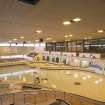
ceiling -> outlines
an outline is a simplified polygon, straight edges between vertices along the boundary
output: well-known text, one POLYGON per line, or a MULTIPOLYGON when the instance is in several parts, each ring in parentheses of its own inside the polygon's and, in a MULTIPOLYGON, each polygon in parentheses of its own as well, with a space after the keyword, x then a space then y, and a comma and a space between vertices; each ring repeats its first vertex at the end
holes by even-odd
POLYGON ((0 0, 0 40, 2 41, 6 41, 11 40, 15 38, 19 38, 20 36, 24 36, 25 39, 24 40, 30 41, 35 41, 35 40, 40 38, 44 38, 44 40, 49 37, 54 38, 51 40, 62 41, 60 40, 65 40, 64 36, 70 34, 74 35, 73 36, 69 38, 74 40, 77 39, 82 39, 88 37, 96 38, 99 37, 103 37, 105 36, 105 32, 101 33, 102 34, 97 33, 97 30, 101 29, 105 29, 105 0, 39 0, 41 1, 37 4, 33 6, 34 5, 29 5, 25 3, 20 2, 17 0, 0 0), (63 21, 68 20, 75 18, 75 17, 79 17, 82 18, 82 21, 77 23, 72 23, 72 24, 68 26, 64 26, 62 23, 63 21), (37 30, 41 30, 44 31, 40 34, 37 34, 36 31, 37 30))

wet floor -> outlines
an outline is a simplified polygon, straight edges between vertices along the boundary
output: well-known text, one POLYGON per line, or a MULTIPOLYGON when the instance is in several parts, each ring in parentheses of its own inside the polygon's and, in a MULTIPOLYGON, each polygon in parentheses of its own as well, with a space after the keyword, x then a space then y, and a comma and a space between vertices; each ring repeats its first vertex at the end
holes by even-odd
POLYGON ((105 77, 103 77, 103 76, 92 73, 80 71, 73 70, 67 71, 69 70, 64 70, 58 71, 60 70, 52 71, 54 70, 50 71, 45 71, 47 70, 40 72, 40 77, 43 78, 47 78, 47 80, 45 80, 41 81, 41 84, 45 86, 50 87, 55 89, 60 90, 64 92, 67 92, 76 94, 90 98, 102 101, 105 101, 105 77))
POLYGON ((19 71, 23 71, 21 70, 25 71, 23 70, 29 70, 31 68, 25 65, 17 65, 15 66, 10 66, 0 67, 0 74, 5 73, 12 72, 16 71, 14 72, 19 71))
POLYGON ((35 82, 33 81, 34 79, 32 78, 39 77, 40 79, 40 85, 51 88, 65 92, 67 92, 83 96, 100 101, 101 101, 105 102, 105 77, 102 75, 97 74, 88 72, 73 70, 38 70, 34 68, 30 68, 26 66, 18 66, 14 67, 8 67, 1 69, 0 67, 0 71, 2 74, 2 71, 7 71, 8 69, 8 72, 12 70, 12 72, 14 71, 29 70, 33 70, 31 69, 38 71, 33 73, 34 72, 25 73, 7 77, 5 77, 1 78, 7 81, 22 82, 27 83, 31 83, 35 82))

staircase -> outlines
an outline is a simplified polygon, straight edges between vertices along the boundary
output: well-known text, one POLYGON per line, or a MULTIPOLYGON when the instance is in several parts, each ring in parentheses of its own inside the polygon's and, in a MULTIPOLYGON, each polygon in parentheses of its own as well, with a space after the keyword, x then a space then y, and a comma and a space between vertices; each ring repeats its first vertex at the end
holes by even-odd
POLYGON ((49 105, 71 105, 62 100, 58 99, 53 103, 49 105))

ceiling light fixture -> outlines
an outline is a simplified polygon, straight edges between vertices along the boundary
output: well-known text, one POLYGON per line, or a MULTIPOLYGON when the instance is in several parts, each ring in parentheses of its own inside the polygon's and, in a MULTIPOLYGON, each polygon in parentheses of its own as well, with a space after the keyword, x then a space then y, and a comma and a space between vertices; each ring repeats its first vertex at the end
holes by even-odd
POLYGON ((103 30, 98 30, 97 32, 99 33, 103 33, 105 31, 103 30))
POLYGON ((55 43, 57 41, 53 40, 52 43, 55 43))
POLYGON ((66 39, 68 40, 64 40, 67 41, 72 41, 70 39, 66 39))
POLYGON ((69 36, 68 34, 69 37, 74 36, 70 34, 69 36))
POLYGON ((35 42, 39 42, 39 40, 35 40, 35 42))
POLYGON ((89 38, 85 37, 84 39, 87 40, 89 38))
POLYGON ((41 32, 42 34, 42 30, 36 30, 36 33, 40 34, 41 32))
POLYGON ((54 43, 57 41, 52 41, 54 43))
POLYGON ((78 17, 75 18, 71 21, 76 22, 80 22, 82 19, 78 17))
POLYGON ((48 37, 50 38, 46 38, 47 41, 52 40, 52 38, 48 37))
POLYGON ((68 36, 66 35, 63 37, 68 38, 68 36))
POLYGON ((17 41, 17 39, 13 39, 13 41, 17 41))
POLYGON ((21 35, 20 39, 24 39, 23 35, 22 37, 21 35))
POLYGON ((69 21, 64 21, 62 24, 66 26, 70 25, 72 23, 69 21))

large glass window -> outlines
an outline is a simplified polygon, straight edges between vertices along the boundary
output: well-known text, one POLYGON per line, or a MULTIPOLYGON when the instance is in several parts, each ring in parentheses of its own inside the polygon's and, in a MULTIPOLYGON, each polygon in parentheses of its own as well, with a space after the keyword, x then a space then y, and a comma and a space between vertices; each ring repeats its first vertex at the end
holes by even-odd
POLYGON ((100 48, 101 46, 98 39, 94 39, 92 40, 91 41, 91 52, 100 52, 100 48))
POLYGON ((100 39, 99 41, 100 45, 99 49, 103 54, 105 51, 105 39, 100 39))
POLYGON ((54 44, 52 43, 47 43, 46 46, 46 50, 49 51, 53 51, 54 49, 54 44))
POLYGON ((79 52, 83 52, 83 41, 77 41, 77 50, 75 51, 79 52))
POLYGON ((49 51, 61 51, 76 52, 84 52, 99 53, 104 53, 105 51, 105 38, 101 39, 95 39, 81 40, 74 41, 64 42, 56 42, 55 44, 51 43, 47 43, 46 49, 49 51))
POLYGON ((72 49, 71 51, 73 52, 76 52, 76 41, 73 41, 72 43, 71 41, 72 49))
POLYGON ((60 42, 56 43, 56 51, 65 51, 65 43, 63 42, 60 42))
POLYGON ((68 42, 68 52, 71 52, 72 50, 72 43, 70 42, 68 42))
POLYGON ((84 52, 89 52, 90 50, 91 40, 84 40, 84 44, 83 46, 84 48, 83 47, 84 52))

